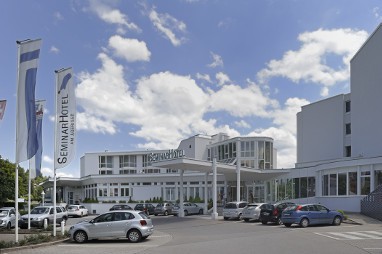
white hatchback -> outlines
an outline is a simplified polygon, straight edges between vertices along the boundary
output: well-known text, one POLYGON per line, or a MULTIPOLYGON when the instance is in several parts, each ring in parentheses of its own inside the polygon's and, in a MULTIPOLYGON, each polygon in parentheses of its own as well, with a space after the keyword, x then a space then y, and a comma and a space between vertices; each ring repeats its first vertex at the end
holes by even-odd
POLYGON ((67 209, 68 213, 68 216, 73 216, 80 217, 87 216, 88 214, 88 210, 85 206, 81 205, 69 205, 67 209))

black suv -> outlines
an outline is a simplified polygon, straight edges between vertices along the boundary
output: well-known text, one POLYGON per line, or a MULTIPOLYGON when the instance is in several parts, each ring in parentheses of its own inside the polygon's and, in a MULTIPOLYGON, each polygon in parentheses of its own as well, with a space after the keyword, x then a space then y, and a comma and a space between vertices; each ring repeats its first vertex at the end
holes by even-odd
POLYGON ((281 217, 282 211, 286 208, 295 205, 295 203, 291 202, 278 202, 280 203, 276 203, 271 206, 268 206, 268 209, 263 209, 262 211, 261 209, 259 221, 260 220, 262 224, 267 224, 268 222, 272 222, 280 225, 282 224, 281 217))
POLYGON ((109 209, 109 211, 118 210, 134 210, 128 205, 115 205, 109 209))
POLYGON ((155 208, 152 204, 148 203, 140 203, 135 206, 134 210, 144 211, 147 215, 154 214, 155 212, 155 208))

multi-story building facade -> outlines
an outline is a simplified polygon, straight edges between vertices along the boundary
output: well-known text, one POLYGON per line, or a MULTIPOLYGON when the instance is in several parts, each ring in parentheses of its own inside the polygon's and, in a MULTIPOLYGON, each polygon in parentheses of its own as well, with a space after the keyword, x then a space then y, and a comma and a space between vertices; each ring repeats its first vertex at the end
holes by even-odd
MULTIPOLYGON (((112 152, 87 153, 81 158, 80 179, 59 178, 57 182, 58 190, 58 200, 71 204, 89 199, 104 201, 126 202, 130 201, 153 200, 179 201, 181 193, 180 172, 176 169, 157 167, 156 162, 164 160, 169 160, 180 157, 190 158, 200 161, 211 161, 215 157, 218 163, 231 165, 235 172, 238 162, 246 171, 257 170, 271 170, 276 164, 276 151, 273 147, 273 139, 266 137, 238 137, 231 139, 225 134, 221 133, 213 136, 197 135, 181 141, 178 149, 146 151, 112 152)), ((218 202, 236 200, 238 194, 241 200, 264 201, 266 188, 263 183, 256 182, 251 179, 240 179, 240 194, 237 193, 237 181, 218 173, 217 186, 217 194, 218 202)), ((212 199, 212 172, 201 172, 197 169, 185 170, 183 177, 183 194, 185 200, 194 199, 212 199)), ((47 191, 47 201, 49 201, 51 192, 47 191)), ((51 186, 50 181, 45 186, 51 186)))
POLYGON ((382 133, 379 128, 382 124, 382 117, 379 107, 379 102, 382 95, 382 73, 379 68, 382 64, 382 25, 379 26, 354 56, 351 61, 351 93, 334 96, 302 107, 302 111, 297 114, 297 160, 295 168, 290 173, 272 181, 276 188, 274 199, 292 198, 299 202, 318 202, 325 204, 334 209, 359 212, 361 200, 378 186, 382 184, 382 133))

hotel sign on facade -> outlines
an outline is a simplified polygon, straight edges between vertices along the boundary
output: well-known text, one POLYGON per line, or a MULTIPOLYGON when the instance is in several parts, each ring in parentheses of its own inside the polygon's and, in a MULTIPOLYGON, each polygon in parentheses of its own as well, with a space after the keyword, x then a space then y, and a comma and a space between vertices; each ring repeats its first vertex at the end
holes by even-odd
POLYGON ((183 150, 178 150, 170 149, 172 150, 168 150, 168 152, 158 153, 152 153, 148 155, 148 161, 151 162, 156 162, 166 160, 181 158, 185 156, 185 151, 183 150))

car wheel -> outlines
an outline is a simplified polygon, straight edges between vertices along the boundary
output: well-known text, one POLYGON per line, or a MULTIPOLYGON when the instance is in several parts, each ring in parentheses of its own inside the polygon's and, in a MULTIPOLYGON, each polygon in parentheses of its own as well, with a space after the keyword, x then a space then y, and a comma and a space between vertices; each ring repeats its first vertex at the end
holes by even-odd
POLYGON ((203 214, 203 210, 201 208, 199 211, 200 216, 201 215, 203 214))
POLYGON ((168 215, 168 211, 166 210, 164 213, 165 217, 166 216, 168 215))
POLYGON ((184 212, 184 216, 188 216, 188 211, 186 209, 184 212))
POLYGON ((336 216, 333 221, 333 225, 338 226, 340 225, 342 221, 340 216, 336 216))
POLYGON ((244 219, 245 222, 249 222, 249 219, 247 218, 244 219))
POLYGON ((23 229, 27 229, 29 227, 27 225, 23 224, 19 226, 21 227, 19 228, 23 229))
POLYGON ((88 237, 86 233, 87 232, 85 232, 81 230, 76 232, 75 233, 73 237, 74 241, 78 243, 83 243, 87 241, 88 237))
POLYGON ((300 222, 300 226, 304 228, 308 226, 309 224, 309 220, 307 218, 303 218, 300 222))
POLYGON ((156 216, 158 216, 158 214, 156 213, 153 214, 156 216))
POLYGON ((135 229, 133 229, 128 232, 127 237, 131 242, 135 243, 139 242, 142 238, 142 236, 139 230, 135 229))
POLYGON ((267 225, 267 221, 265 220, 261 220, 261 222, 263 225, 267 225))
POLYGON ((7 227, 6 225, 6 229, 10 230, 11 228, 11 222, 8 222, 7 227))
POLYGON ((291 227, 291 223, 284 223, 285 227, 291 227))
POLYGON ((276 224, 281 225, 284 223, 282 221, 281 218, 278 218, 276 222, 276 224))
POLYGON ((224 220, 228 220, 228 217, 224 217, 224 220))
POLYGON ((242 214, 239 214, 238 219, 238 220, 242 220, 242 214))

